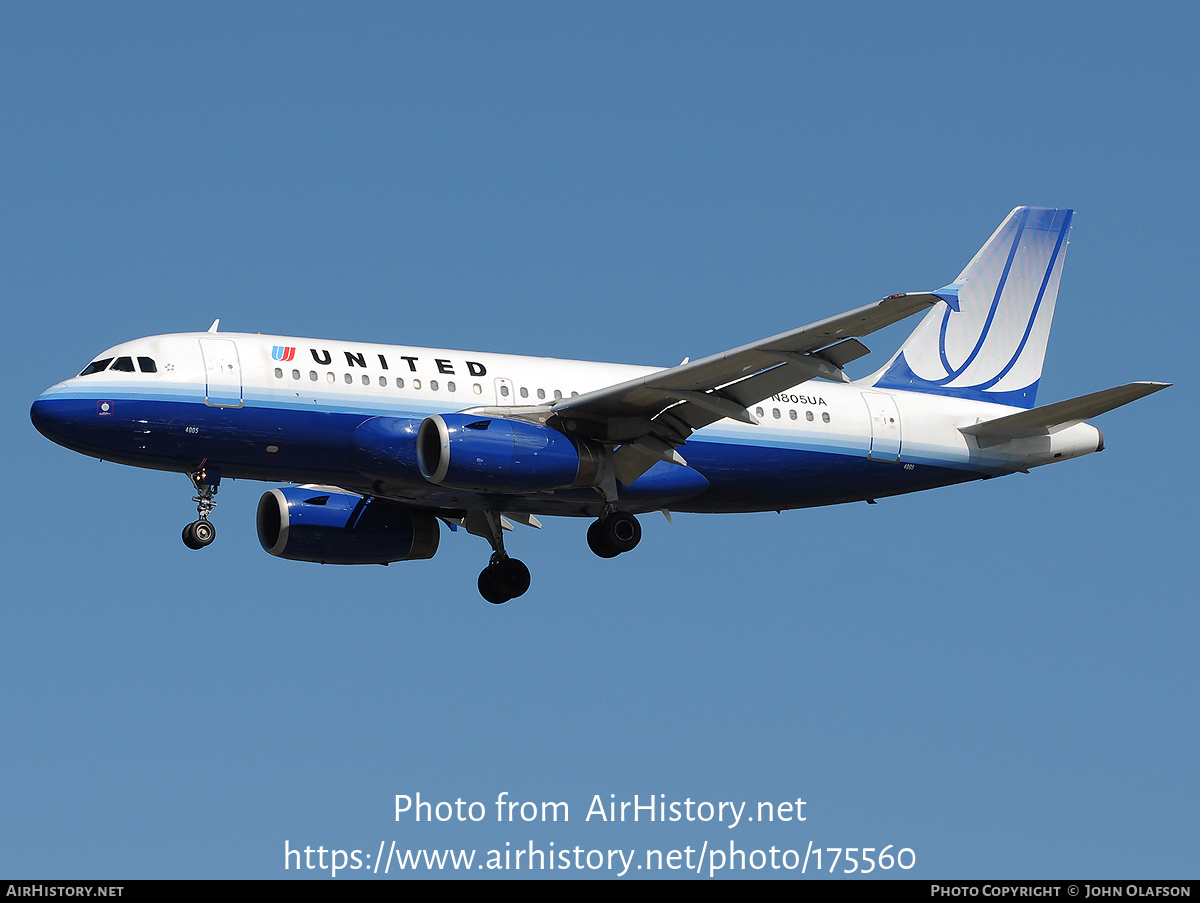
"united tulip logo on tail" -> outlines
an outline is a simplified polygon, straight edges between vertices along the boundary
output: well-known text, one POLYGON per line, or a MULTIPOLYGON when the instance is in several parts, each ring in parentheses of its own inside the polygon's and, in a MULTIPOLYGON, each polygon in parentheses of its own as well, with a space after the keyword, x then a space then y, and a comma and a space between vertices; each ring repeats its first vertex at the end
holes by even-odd
POLYGON ((287 362, 294 359, 296 348, 291 346, 273 346, 272 353, 273 360, 287 362))

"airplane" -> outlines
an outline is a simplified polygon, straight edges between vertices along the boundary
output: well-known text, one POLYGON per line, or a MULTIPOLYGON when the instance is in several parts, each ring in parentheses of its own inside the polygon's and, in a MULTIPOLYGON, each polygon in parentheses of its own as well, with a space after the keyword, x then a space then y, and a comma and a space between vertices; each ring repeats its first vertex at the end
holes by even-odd
POLYGON ((182 530, 188 549, 207 548, 217 535, 210 517, 223 478, 292 483, 262 494, 255 518, 263 550, 284 559, 335 564, 379 564, 434 557, 443 525, 486 539, 493 551, 476 584, 483 599, 499 605, 528 591, 530 570, 506 552, 504 534, 518 524, 540 528, 539 516, 590 517, 587 544, 602 559, 630 552, 642 537, 637 515, 655 511, 721 513, 781 510, 864 501, 1017 472, 1103 450, 1103 434, 1085 420, 1165 388, 1168 382, 1136 382, 1039 407, 1035 403, 1074 210, 1020 206, 1012 211, 955 280, 936 291, 904 293, 753 343, 665 369, 490 353, 217 331, 160 335, 122 343, 103 352, 77 375, 47 389, 32 403, 31 421, 46 438, 82 454, 139 467, 185 473, 194 486, 198 518, 182 530), (877 373, 852 381, 843 368, 869 352, 859 338, 922 311, 925 315, 892 358, 877 373))

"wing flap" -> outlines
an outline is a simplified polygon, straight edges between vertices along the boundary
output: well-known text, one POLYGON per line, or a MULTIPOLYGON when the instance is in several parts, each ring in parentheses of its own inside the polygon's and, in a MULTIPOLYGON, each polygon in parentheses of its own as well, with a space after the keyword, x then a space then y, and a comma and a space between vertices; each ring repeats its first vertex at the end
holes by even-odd
POLYGON ((943 300, 931 293, 897 294, 849 312, 752 343, 616 385, 553 403, 552 411, 561 418, 571 416, 606 425, 601 436, 608 441, 629 441, 654 430, 653 419, 665 412, 693 430, 726 417, 753 424, 754 420, 745 408, 785 389, 816 377, 842 381, 841 365, 865 354, 868 349, 854 339, 892 324, 943 300))

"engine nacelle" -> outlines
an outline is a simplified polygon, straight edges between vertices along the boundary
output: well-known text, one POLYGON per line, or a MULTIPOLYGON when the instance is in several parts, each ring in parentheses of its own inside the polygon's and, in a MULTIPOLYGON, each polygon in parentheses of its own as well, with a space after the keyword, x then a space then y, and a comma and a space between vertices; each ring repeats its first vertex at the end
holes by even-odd
POLYGON ((585 440, 572 438, 552 428, 524 421, 467 414, 446 414, 428 417, 421 424, 417 439, 417 462, 423 476, 432 483, 458 489, 498 492, 542 491, 562 488, 594 486, 598 484, 601 450, 585 440))
POLYGON ((275 556, 293 560, 333 564, 384 564, 395 561, 432 558, 437 551, 440 533, 437 519, 431 514, 379 498, 369 498, 332 489, 292 487, 271 489, 260 498, 256 519, 258 536, 263 549, 275 556))

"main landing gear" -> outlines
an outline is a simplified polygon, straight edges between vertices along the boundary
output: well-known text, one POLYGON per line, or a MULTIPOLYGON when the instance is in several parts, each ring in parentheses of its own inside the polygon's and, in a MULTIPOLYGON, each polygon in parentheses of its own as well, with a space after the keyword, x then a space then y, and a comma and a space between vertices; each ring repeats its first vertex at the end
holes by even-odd
MULTIPOLYGON (((468 512, 463 522, 468 532, 488 540, 493 550, 490 562, 479 575, 477 584, 481 597, 493 604, 500 604, 524 594, 530 586, 530 572, 524 563, 517 559, 509 557, 504 548, 503 537, 504 521, 498 512, 474 510, 468 512)), ((588 528, 587 536, 589 545, 594 553, 603 558, 611 558, 635 548, 640 541, 642 533, 640 523, 632 514, 610 509, 588 528)))
POLYGON ((611 558, 635 548, 641 540, 641 527, 636 517, 626 512, 610 511, 604 514, 587 529, 587 540, 590 548, 600 558, 611 558))
POLYGON ((468 533, 486 538, 494 550, 489 563, 479 575, 477 586, 482 597, 491 604, 500 604, 523 595, 530 586, 530 573, 524 562, 508 556, 504 548, 502 519, 496 511, 468 511, 465 524, 468 533))
POLYGON ((205 471, 203 465, 200 470, 188 474, 198 494, 192 498, 197 503, 198 519, 183 528, 182 541, 189 549, 198 550, 209 546, 216 539, 216 529, 209 519, 209 515, 216 504, 214 498, 218 490, 220 479, 219 473, 205 471))

